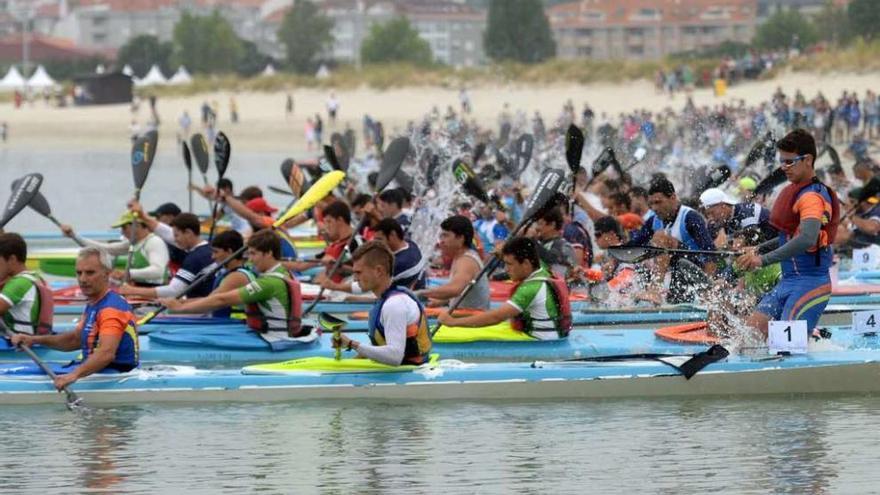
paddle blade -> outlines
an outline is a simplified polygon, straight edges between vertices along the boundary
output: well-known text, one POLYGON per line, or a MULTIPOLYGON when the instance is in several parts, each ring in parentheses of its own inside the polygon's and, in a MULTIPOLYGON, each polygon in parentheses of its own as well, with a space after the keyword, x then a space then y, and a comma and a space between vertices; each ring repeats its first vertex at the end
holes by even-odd
POLYGON ((7 203, 0 218, 0 228, 2 228, 26 206, 30 203, 38 192, 43 180, 43 176, 38 173, 34 173, 24 176, 16 181, 17 185, 13 189, 12 194, 7 203))
POLYGON ((337 160, 336 169, 347 172, 350 160, 350 155, 345 142, 345 139, 341 133, 334 133, 331 137, 331 145, 334 152, 336 160, 337 160))
POLYGON ((511 124, 508 122, 504 122, 500 129, 498 142, 497 140, 496 144, 496 148, 500 148, 504 146, 509 140, 511 129, 511 124))
POLYGON ((353 129, 347 129, 344 134, 344 141, 347 152, 350 157, 355 155, 356 151, 356 137, 355 133, 353 129))
POLYGON ((403 162, 410 151, 410 142, 408 138, 404 137, 400 137, 393 140, 385 151, 383 158, 381 167, 377 175, 375 188, 377 192, 381 192, 397 175, 403 162))
POLYGON ((566 160, 570 170, 574 175, 579 170, 582 157, 582 154, 585 142, 585 138, 583 133, 576 125, 571 124, 567 131, 565 144, 566 160))
MULTIPOLYGON (((33 196, 28 204, 29 207, 43 216, 47 217, 51 217, 51 209, 47 200, 42 193, 38 191, 35 191, 33 196)), ((11 185, 11 190, 14 192, 20 185, 23 178, 20 178, 13 181, 11 185)))
POLYGON ((659 250, 654 250, 641 246, 613 246, 606 249, 607 253, 612 257, 624 263, 637 263, 659 255, 664 253, 659 250))
POLYGON ((564 182, 564 176, 558 169, 547 169, 540 178, 537 186, 532 194, 526 203, 526 209, 523 218, 524 220, 533 218, 541 211, 547 208, 552 208, 556 203, 557 193, 564 182))
POLYGON ((519 174, 523 173, 529 164, 532 156, 534 144, 534 137, 530 134, 524 134, 519 137, 516 143, 516 149, 515 153, 517 164, 517 169, 519 174))
POLYGON ((758 184, 754 192, 755 196, 769 194, 777 186, 786 181, 786 177, 782 168, 777 168, 769 175, 758 184))
POLYGON ((766 137, 765 137, 753 145, 746 157, 745 162, 742 168, 745 169, 749 167, 755 163, 759 159, 764 156, 766 137))
POLYGON ((182 154, 185 166, 189 172, 192 168, 192 158, 191 154, 190 149, 186 141, 182 141, 182 154))
POLYGON ((473 164, 477 164, 479 160, 483 157, 486 149, 486 143, 480 142, 475 146, 473 153, 473 164))
POLYGON ((132 150, 131 159, 135 189, 140 191, 145 183, 152 165, 155 156, 158 138, 158 133, 154 129, 146 133, 135 141, 132 150))
POLYGON ((281 173, 285 183, 289 183, 291 178, 291 172, 293 167, 295 163, 293 159, 288 158, 283 161, 280 168, 281 173))
POLYGON ((342 169, 335 151, 333 146, 328 145, 323 146, 324 157, 326 161, 332 168, 332 170, 342 170, 342 169))
POLYGON ((344 180, 346 174, 341 171, 331 171, 324 175, 301 196, 290 208, 285 214, 278 218, 273 225, 276 228, 281 226, 289 220, 294 217, 313 207, 319 201, 325 197, 344 180))
POLYGON ((228 166, 231 154, 231 145, 229 140, 223 132, 219 132, 216 137, 214 143, 214 152, 215 164, 218 174, 218 179, 224 177, 228 166))
POLYGON ((453 164, 453 174, 456 180, 462 187, 465 193, 486 204, 490 204, 490 199, 481 182, 474 173, 472 169, 462 159, 456 159, 453 164))
POLYGON ((201 133, 197 133, 191 136, 190 144, 191 150, 196 160, 197 167, 202 174, 206 174, 209 167, 209 153, 207 141, 201 133))
POLYGON ((429 159, 428 166, 426 172, 426 180, 428 187, 433 187, 435 184, 437 179, 437 175, 440 163, 440 157, 436 154, 432 154, 429 159))
POLYGON ((317 321, 319 325, 323 330, 332 332, 341 329, 347 325, 347 321, 325 312, 321 312, 318 316, 317 321))
POLYGON ((592 165, 592 175, 595 177, 604 172, 612 163, 616 161, 612 147, 606 147, 595 160, 592 165))
POLYGON ((832 160, 834 169, 837 170, 842 170, 841 161, 838 153, 834 147, 830 144, 826 144, 825 146, 829 155, 832 160))

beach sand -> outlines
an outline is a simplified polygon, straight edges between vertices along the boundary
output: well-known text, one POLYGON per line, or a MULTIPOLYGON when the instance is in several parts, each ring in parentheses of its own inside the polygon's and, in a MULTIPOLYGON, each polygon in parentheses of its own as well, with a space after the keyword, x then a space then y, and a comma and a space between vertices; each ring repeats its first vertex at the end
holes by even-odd
MULTIPOLYGON (((286 92, 264 93, 235 93, 241 121, 235 125, 230 122, 229 105, 231 91, 176 98, 159 98, 157 106, 162 120, 160 146, 167 146, 179 131, 178 118, 185 109, 194 121, 190 132, 201 131, 200 106, 205 101, 219 103, 219 129, 227 133, 236 151, 279 152, 298 158, 313 156, 318 152, 307 151, 303 128, 306 118, 320 112, 325 125, 324 138, 348 124, 355 130, 360 141, 363 115, 368 114, 384 123, 388 137, 403 129, 409 120, 418 119, 437 105, 442 115, 449 104, 458 111, 458 90, 429 87, 415 87, 382 91, 365 88, 335 92, 340 103, 339 120, 335 128, 328 123, 325 104, 331 90, 299 89, 290 91, 295 100, 295 112, 289 120, 285 118, 286 92)), ((530 117, 539 109, 549 126, 556 118, 567 100, 572 99, 578 114, 587 101, 599 117, 603 111, 613 116, 620 112, 644 108, 655 112, 668 107, 679 110, 685 102, 685 94, 679 94, 672 98, 665 94, 658 94, 648 80, 616 84, 608 83, 585 85, 566 84, 543 86, 512 85, 468 88, 473 107, 472 119, 495 130, 498 116, 506 102, 512 111, 523 110, 530 117)), ((9 123, 9 139, 3 146, 25 149, 66 148, 97 150, 128 150, 132 115, 129 105, 59 108, 50 107, 38 101, 15 110, 10 102, 0 105, 0 120, 9 123)), ((724 98, 715 97, 710 89, 698 89, 691 94, 698 105, 711 105, 742 99, 750 105, 767 100, 778 86, 791 96, 798 88, 809 98, 821 90, 833 103, 843 90, 857 91, 861 98, 867 88, 877 90, 880 85, 880 74, 844 74, 822 75, 798 72, 782 74, 771 80, 748 82, 729 88, 724 98)), ((148 103, 143 101, 135 118, 142 127, 148 116, 148 103)))

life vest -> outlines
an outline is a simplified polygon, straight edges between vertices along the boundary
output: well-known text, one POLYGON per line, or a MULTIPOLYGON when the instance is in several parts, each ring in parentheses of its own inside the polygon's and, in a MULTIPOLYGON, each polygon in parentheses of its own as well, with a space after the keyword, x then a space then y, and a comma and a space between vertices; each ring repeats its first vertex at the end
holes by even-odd
POLYGON ((253 303, 247 304, 245 310, 246 320, 246 324, 249 328, 258 332, 266 332, 270 330, 269 321, 286 321, 288 334, 291 337, 299 337, 303 332, 301 319, 302 311, 302 300, 301 289, 299 281, 291 275, 285 276, 283 274, 275 272, 270 272, 262 275, 283 279, 287 286, 287 290, 289 309, 288 314, 286 319, 267 316, 260 309, 258 303, 253 303))
POLYGON ((415 294, 405 287, 397 286, 390 286, 381 296, 371 309, 368 322, 369 331, 368 335, 373 346, 379 346, 386 345, 385 330, 381 323, 382 308, 389 297, 398 294, 402 294, 412 299, 418 306, 420 314, 419 322, 406 326, 406 340, 404 356, 401 364, 411 364, 420 365, 428 362, 432 344, 430 333, 428 329, 427 317, 424 307, 415 294))
POLYGON ((582 266, 587 267, 592 266, 593 262, 593 251, 592 240, 588 231, 584 226, 577 221, 572 221, 570 224, 576 228, 583 236, 587 243, 582 246, 582 248, 584 251, 584 258, 582 266))
MULTIPOLYGON (((54 295, 51 289, 43 279, 31 273, 26 272, 22 272, 17 275, 30 281, 37 291, 37 295, 39 299, 40 307, 37 324, 34 328, 34 335, 46 335, 52 333, 54 312, 54 295)), ((23 321, 13 320, 15 324, 22 325, 32 325, 31 321, 23 321)))
MULTIPOLYGON (((573 321, 568 288, 564 280, 554 277, 531 277, 514 286, 514 293, 521 283, 528 281, 536 281, 545 282, 560 311, 560 315, 557 319, 553 319, 557 331, 560 337, 567 337, 571 330, 573 325, 573 321)), ((512 318, 512 326, 515 329, 529 334, 528 325, 522 313, 512 318)), ((547 321, 533 318, 532 321, 547 321)))
POLYGON ((99 315, 105 311, 113 313, 118 317, 122 317, 127 320, 125 328, 112 362, 106 367, 117 371, 126 372, 137 367, 139 363, 139 345, 135 319, 129 304, 121 295, 109 290, 97 303, 86 305, 81 321, 81 361, 85 361, 94 351, 100 347, 100 335, 95 326, 99 324, 99 315))
POLYGON ((667 226, 663 220, 658 215, 654 214, 652 227, 654 232, 660 230, 664 230, 675 239, 679 240, 686 249, 697 250, 701 248, 687 230, 685 219, 688 213, 695 210, 684 205, 680 205, 677 215, 672 224, 667 226))
MULTIPOLYGON (((241 273, 246 276, 248 283, 253 282, 256 278, 255 273, 244 265, 233 270, 222 269, 217 275, 214 280, 212 292, 218 288, 226 277, 236 272, 241 273)), ((223 307, 212 312, 212 316, 216 318, 228 318, 235 314, 241 316, 244 312, 242 306, 235 306, 233 307, 223 307)))
MULTIPOLYGON (((829 246, 833 244, 836 237, 837 229, 840 219, 840 205, 836 194, 831 188, 820 181, 817 177, 813 176, 807 183, 792 183, 783 188, 777 197, 771 211, 769 221, 774 228, 787 235, 789 239, 795 236, 800 222, 800 216, 792 210, 797 200, 806 189, 817 185, 825 188, 831 199, 832 209, 831 218, 821 227, 821 231, 826 233, 826 238, 829 246)), ((826 247, 821 245, 822 238, 820 234, 816 246, 816 264, 820 265, 821 248, 826 247)))

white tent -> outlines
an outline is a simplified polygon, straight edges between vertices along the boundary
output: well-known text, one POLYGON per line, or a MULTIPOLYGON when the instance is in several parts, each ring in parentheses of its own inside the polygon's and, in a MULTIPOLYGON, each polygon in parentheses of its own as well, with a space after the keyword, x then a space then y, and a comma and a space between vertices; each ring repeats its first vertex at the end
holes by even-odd
POLYGON ((154 64, 145 76, 140 80, 139 85, 143 86, 152 85, 166 85, 168 82, 164 75, 162 73, 158 66, 154 64))
POLYGON ((105 66, 102 64, 98 64, 95 71, 96 74, 104 74, 106 69, 105 70, 105 66))
POLYGON ((9 91, 17 89, 22 89, 25 85, 26 81, 15 66, 11 66, 7 73, 0 82, 0 90, 9 91))
POLYGON ((132 76, 134 75, 134 72, 132 68, 129 64, 127 64, 123 67, 122 72, 123 74, 131 77, 132 76))
POLYGON ((57 85, 56 81, 47 73, 43 65, 39 65, 35 72, 29 79, 27 83, 29 87, 39 89, 53 87, 57 85))
POLYGON ((330 72, 326 65, 322 64, 318 70, 316 74, 316 78, 321 79, 325 79, 329 77, 330 76, 330 72))
POLYGON ((269 65, 268 63, 263 71, 262 70, 261 76, 268 77, 274 76, 276 73, 276 71, 271 63, 269 63, 269 65))
POLYGON ((190 74, 184 66, 180 66, 174 75, 168 80, 168 84, 175 85, 183 85, 192 83, 192 78, 190 74))

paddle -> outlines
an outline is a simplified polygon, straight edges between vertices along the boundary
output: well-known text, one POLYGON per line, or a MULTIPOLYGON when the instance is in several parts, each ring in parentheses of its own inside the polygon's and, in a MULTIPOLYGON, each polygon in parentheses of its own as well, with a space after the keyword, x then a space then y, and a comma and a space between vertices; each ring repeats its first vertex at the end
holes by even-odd
POLYGON ((511 125, 509 122, 505 122, 500 126, 499 138, 496 143, 496 148, 502 148, 509 140, 511 129, 511 125))
POLYGON ((583 149, 585 144, 585 138, 583 133, 576 125, 572 124, 567 129, 565 140, 565 147, 566 161, 573 176, 579 171, 581 162, 583 149))
POLYGON ((207 141, 201 133, 197 133, 191 136, 190 145, 192 152, 195 157, 197 166, 203 177, 204 185, 208 185, 207 173, 209 166, 209 153, 207 141))
POLYGON ((42 174, 37 173, 33 173, 16 180, 12 194, 6 204, 0 221, 0 230, 26 206, 30 203, 38 192, 43 180, 42 174))
MULTIPOLYGON (((155 156, 158 138, 158 134, 156 130, 152 130, 147 132, 137 139, 133 145, 132 149, 131 158, 134 186, 135 186, 134 197, 136 202, 140 202, 140 195, 149 173, 155 156)), ((125 283, 130 282, 130 271, 134 256, 136 239, 135 234, 136 229, 134 223, 138 221, 136 217, 132 224, 129 239, 130 243, 125 270, 125 283)))
MULTIPOLYGON (((271 229, 279 229, 292 218, 310 209, 319 201, 329 194, 345 177, 345 173, 338 171, 333 171, 326 174, 311 187, 282 215, 272 224, 271 229)), ((238 257, 248 248, 244 245, 229 256, 215 265, 209 270, 200 275, 180 294, 175 298, 180 298, 188 294, 193 289, 205 280, 213 276, 230 261, 238 257)), ((163 306, 140 319, 136 325, 144 325, 166 310, 168 308, 163 306)))
MULTIPOLYGON (((219 190, 221 181, 225 175, 229 163, 231 152, 231 146, 227 137, 223 132, 219 132, 215 138, 214 143, 214 151, 215 165, 218 175, 215 191, 219 190)), ((209 244, 213 238, 217 221, 217 212, 219 205, 219 201, 215 201, 213 205, 211 217, 212 221, 208 240, 209 244)))
MULTIPOLYGON (((57 379, 57 375, 46 362, 39 358, 33 350, 29 346, 19 344, 18 348, 25 352, 28 356, 53 382, 57 379)), ((85 410, 85 405, 80 397, 72 390, 67 385, 60 390, 65 393, 66 399, 66 406, 70 411, 85 410)), ((15 334, 0 320, 0 327, 7 338, 11 339, 15 334)))
POLYGON ((701 184, 697 185, 692 196, 697 197, 703 192, 708 189, 718 187, 726 182, 731 177, 732 172, 729 166, 725 164, 722 164, 710 171, 705 177, 701 184))
POLYGON ((332 332, 333 336, 332 338, 335 348, 334 359, 338 361, 341 360, 342 354, 342 348, 338 345, 341 341, 341 331, 347 323, 346 321, 324 312, 318 314, 318 324, 322 330, 332 332))
POLYGON ((300 167, 295 163, 293 159, 288 158, 283 161, 281 165, 281 173, 294 196, 298 197, 301 195, 306 184, 304 175, 300 167))
POLYGON ((349 157, 353 157, 356 152, 356 139, 355 132, 351 129, 347 129, 343 135, 344 139, 345 146, 349 157))
MULTIPOLYGON (((182 147, 182 154, 185 166, 187 170, 187 185, 192 184, 192 159, 190 150, 188 145, 185 140, 181 141, 182 147)), ((188 187, 188 210, 191 214, 193 210, 193 194, 192 189, 188 187)))
MULTIPOLYGON (((526 230, 541 212, 554 205, 560 187, 564 181, 564 175, 557 169, 547 169, 542 175, 534 192, 526 204, 526 210, 522 220, 510 234, 509 238, 515 238, 521 231, 526 230)), ((483 276, 488 277, 501 263, 500 257, 494 256, 474 278, 470 280, 460 295, 453 300, 449 307, 448 312, 452 313, 459 305, 483 276)), ((437 332, 441 325, 437 323, 430 331, 432 337, 437 332)))
POLYGON ((345 142, 345 138, 339 133, 334 133, 331 137, 331 145, 335 154, 335 157, 337 161, 338 170, 347 171, 350 161, 350 155, 345 142))
POLYGON ((587 183, 586 188, 589 188, 608 167, 614 165, 614 168, 619 170, 620 168, 613 150, 611 147, 606 147, 594 161, 591 167, 592 176, 590 178, 587 183))
POLYGON ((475 147, 473 151, 473 163, 476 165, 483 156, 485 152, 487 144, 483 142, 479 142, 475 147))
POLYGON ((773 141, 772 132, 768 131, 763 138, 757 141, 751 148, 746 157, 744 165, 740 168, 734 178, 734 180, 738 180, 743 174, 749 168, 761 158, 764 157, 767 147, 767 143, 773 141))
MULTIPOLYGON (((59 220, 52 215, 50 205, 42 193, 36 190, 28 205, 32 209, 48 219, 54 224, 60 228, 61 224, 59 220)), ((14 180, 11 186, 13 191, 17 189, 23 179, 22 178, 14 180)), ((78 239, 74 238, 72 239, 81 247, 86 245, 78 239)))
POLYGON ((281 195, 290 196, 295 196, 292 192, 282 188, 272 185, 267 186, 267 188, 271 191, 281 195))
POLYGON ((774 188, 786 181, 786 176, 784 170, 781 168, 777 168, 772 172, 759 183, 753 192, 754 196, 764 195, 772 192, 774 188))
POLYGON ((698 250, 676 249, 651 246, 613 246, 606 249, 609 255, 618 260, 627 263, 637 263, 664 254, 700 255, 721 256, 735 256, 740 254, 739 252, 729 251, 720 251, 698 250))
POLYGON ((502 210, 506 209, 497 198, 490 198, 485 190, 481 180, 476 175, 471 168, 460 158, 453 161, 453 174, 456 180, 462 187, 465 193, 475 198, 486 205, 493 205, 502 210))
POLYGON ((516 147, 514 155, 516 167, 518 175, 521 175, 525 170, 529 164, 532 156, 534 144, 534 137, 530 134, 524 134, 519 137, 515 143, 516 147))
MULTIPOLYGON (((409 153, 410 147, 409 139, 405 137, 399 137, 392 141, 384 153, 381 166, 376 179, 374 194, 380 194, 398 174, 404 160, 409 153)), ((354 249, 357 234, 364 228, 369 219, 369 215, 364 215, 355 228, 350 241, 325 276, 330 280, 339 269, 343 261, 354 249)), ((321 299, 325 290, 322 285, 317 296, 303 312, 302 318, 310 313, 321 299)))

